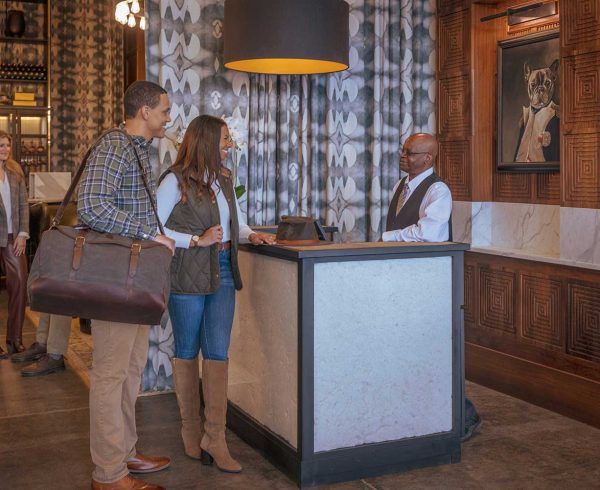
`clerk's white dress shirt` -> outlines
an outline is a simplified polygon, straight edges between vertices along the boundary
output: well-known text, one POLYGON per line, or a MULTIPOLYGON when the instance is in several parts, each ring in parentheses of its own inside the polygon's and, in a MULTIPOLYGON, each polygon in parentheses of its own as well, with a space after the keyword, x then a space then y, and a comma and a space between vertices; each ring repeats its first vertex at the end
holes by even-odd
MULTIPOLYGON (((169 173, 162 181, 157 190, 157 208, 159 219, 164 224, 168 219, 173 209, 181 199, 181 192, 179 188, 177 178, 173 173, 169 173)), ((231 240, 229 207, 224 193, 219 187, 217 182, 212 184, 212 189, 215 193, 220 217, 220 222, 223 229, 223 234, 222 243, 231 240)), ((179 232, 164 227, 166 236, 174 240, 178 248, 189 248, 190 242, 193 235, 179 232)), ((254 232, 246 224, 241 213, 237 199, 235 201, 237 210, 239 229, 239 235, 240 241, 247 241, 249 235, 254 232)))
MULTIPOLYGON (((421 203, 419 210, 419 221, 415 224, 399 230, 386 231, 382 235, 382 241, 387 242, 393 241, 416 242, 441 242, 449 240, 449 228, 448 223, 452 210, 452 199, 450 190, 444 182, 435 182, 428 189, 421 203)), ((405 198, 405 202, 424 179, 433 174, 433 168, 430 168, 407 182, 409 191, 405 198)), ((392 196, 396 193, 400 180, 393 189, 392 196)), ((396 212, 391 208, 388 212, 396 212)))

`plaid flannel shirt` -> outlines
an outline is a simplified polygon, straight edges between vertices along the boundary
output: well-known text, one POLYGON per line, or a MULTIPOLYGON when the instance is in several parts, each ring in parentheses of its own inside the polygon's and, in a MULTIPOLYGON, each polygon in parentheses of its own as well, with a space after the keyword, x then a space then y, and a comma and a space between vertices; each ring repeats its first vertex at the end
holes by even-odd
MULTIPOLYGON (((135 239, 153 239, 157 234, 158 224, 141 177, 134 151, 126 136, 120 133, 114 132, 105 136, 97 145, 91 154, 82 176, 78 194, 78 214, 80 221, 96 231, 107 232, 135 239)), ((156 184, 152 174, 148 151, 151 141, 139 136, 132 136, 140 158, 153 200, 156 204, 156 184)))

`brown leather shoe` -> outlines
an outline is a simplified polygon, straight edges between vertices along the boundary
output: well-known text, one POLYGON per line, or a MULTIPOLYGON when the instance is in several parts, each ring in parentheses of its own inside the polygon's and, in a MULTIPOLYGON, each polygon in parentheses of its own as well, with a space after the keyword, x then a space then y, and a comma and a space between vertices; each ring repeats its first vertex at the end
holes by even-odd
POLYGON ((131 473, 150 473, 160 471, 170 466, 170 458, 158 456, 148 456, 138 453, 127 461, 127 467, 131 473))
POLYGON ((9 357, 8 353, 6 353, 0 346, 0 360, 3 359, 7 359, 9 357))
POLYGON ((92 490, 165 490, 164 487, 145 482, 134 478, 127 474, 126 476, 114 482, 108 483, 101 483, 92 479, 91 486, 92 490))
POLYGON ((14 354, 11 357, 11 361, 15 363, 19 363, 30 362, 35 361, 41 358, 47 352, 45 344, 35 342, 23 352, 14 354))
POLYGON ((48 354, 43 354, 40 359, 33 364, 21 370, 21 375, 25 377, 31 377, 47 375, 56 372, 65 370, 64 356, 62 356, 58 359, 54 359, 48 354))

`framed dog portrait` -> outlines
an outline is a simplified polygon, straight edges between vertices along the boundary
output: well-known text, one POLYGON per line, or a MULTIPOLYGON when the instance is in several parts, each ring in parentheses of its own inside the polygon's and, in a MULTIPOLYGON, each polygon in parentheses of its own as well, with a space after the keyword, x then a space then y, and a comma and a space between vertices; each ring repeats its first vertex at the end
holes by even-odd
POLYGON ((558 170, 560 162, 560 126, 559 33, 554 31, 498 42, 497 112, 497 168, 501 170, 522 171, 539 171, 558 170))

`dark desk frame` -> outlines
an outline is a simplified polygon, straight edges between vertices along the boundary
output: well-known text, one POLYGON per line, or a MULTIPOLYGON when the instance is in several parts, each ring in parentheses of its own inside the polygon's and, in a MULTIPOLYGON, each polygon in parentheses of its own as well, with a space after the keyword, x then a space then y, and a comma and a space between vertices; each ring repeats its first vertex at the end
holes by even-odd
POLYGON ((313 250, 309 247, 301 251, 283 247, 265 246, 258 247, 242 246, 245 251, 297 262, 298 274, 298 449, 294 448, 276 434, 230 402, 227 420, 228 426, 246 442, 259 450, 276 466, 286 473, 302 488, 399 472, 422 467, 459 462, 461 458, 460 438, 464 431, 464 362, 463 355, 464 251, 469 248, 467 244, 446 243, 442 244, 421 244, 417 246, 401 246, 385 248, 313 250), (314 264, 321 262, 356 261, 435 257, 450 256, 452 260, 452 344, 453 366, 452 395, 453 403, 452 430, 448 432, 321 452, 314 452, 314 329, 314 264))

